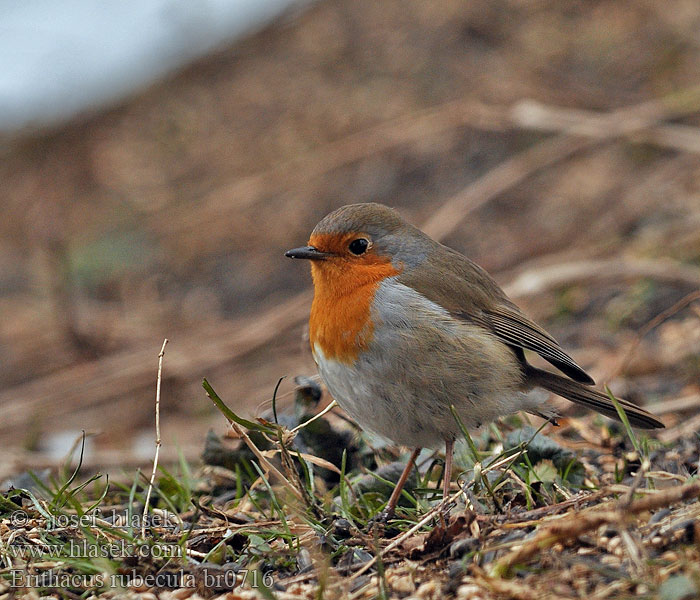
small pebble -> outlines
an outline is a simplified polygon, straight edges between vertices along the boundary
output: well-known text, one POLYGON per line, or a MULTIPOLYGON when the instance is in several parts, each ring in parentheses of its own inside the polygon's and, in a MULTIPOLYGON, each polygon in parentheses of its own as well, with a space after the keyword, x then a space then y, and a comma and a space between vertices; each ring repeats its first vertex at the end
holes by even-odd
POLYGON ((409 575, 404 575, 391 578, 387 577, 387 580, 391 588, 396 592, 400 594, 409 594, 414 592, 416 588, 411 576, 409 575))
POLYGON ((482 600, 483 596, 481 595, 482 591, 477 585, 473 584, 466 584, 461 586, 457 589, 456 596, 457 600, 482 600))
POLYGON ((297 563, 298 573, 305 573, 313 568, 313 564, 310 553, 307 548, 302 548, 297 555, 296 559, 297 563))

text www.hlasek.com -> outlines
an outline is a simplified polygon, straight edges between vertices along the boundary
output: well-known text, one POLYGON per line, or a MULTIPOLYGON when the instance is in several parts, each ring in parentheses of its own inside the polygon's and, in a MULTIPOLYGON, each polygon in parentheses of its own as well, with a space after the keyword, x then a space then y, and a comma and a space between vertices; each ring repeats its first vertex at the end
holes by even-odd
POLYGON ((179 545, 159 543, 149 544, 138 544, 130 543, 125 540, 119 540, 104 544, 90 543, 84 540, 70 540, 64 544, 59 545, 42 543, 30 544, 10 544, 0 550, 0 556, 5 555, 11 558, 29 559, 34 558, 60 558, 64 557, 79 558, 124 558, 128 557, 149 558, 173 558, 182 556, 182 549, 179 545))

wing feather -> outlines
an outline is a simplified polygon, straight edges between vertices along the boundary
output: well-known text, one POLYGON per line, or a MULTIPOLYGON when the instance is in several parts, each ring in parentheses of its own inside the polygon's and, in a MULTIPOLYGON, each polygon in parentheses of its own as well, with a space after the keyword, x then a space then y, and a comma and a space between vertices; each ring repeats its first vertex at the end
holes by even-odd
POLYGON ((499 307, 497 310, 485 311, 484 316, 494 333, 505 342, 514 346, 535 352, 574 380, 586 384, 594 384, 594 380, 562 349, 553 337, 540 327, 520 313, 499 307))
POLYGON ((593 380, 559 345, 553 337, 523 314, 485 270, 457 252, 424 237, 422 242, 435 244, 434 251, 421 268, 407 271, 399 276, 398 280, 418 291, 456 316, 477 324, 491 331, 505 343, 515 348, 534 351, 575 381, 586 384, 594 384, 593 380), (439 273, 440 277, 425 277, 426 273, 439 273))

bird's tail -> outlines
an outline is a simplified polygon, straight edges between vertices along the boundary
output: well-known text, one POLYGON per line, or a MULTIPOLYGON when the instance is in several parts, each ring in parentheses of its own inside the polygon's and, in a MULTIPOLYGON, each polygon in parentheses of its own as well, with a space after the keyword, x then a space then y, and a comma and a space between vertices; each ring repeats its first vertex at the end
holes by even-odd
MULTIPOLYGON (((575 403, 580 404, 613 419, 620 420, 616 407, 607 395, 577 382, 549 372, 528 365, 527 376, 528 383, 544 388, 575 403)), ((643 429, 663 428, 664 424, 649 412, 626 400, 618 398, 618 402, 624 411, 631 425, 643 429)))

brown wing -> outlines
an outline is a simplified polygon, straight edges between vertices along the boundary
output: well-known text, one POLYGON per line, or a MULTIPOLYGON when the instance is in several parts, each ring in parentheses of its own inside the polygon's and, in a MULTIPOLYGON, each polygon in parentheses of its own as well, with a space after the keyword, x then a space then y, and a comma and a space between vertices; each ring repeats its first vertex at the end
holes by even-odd
POLYGON ((586 384, 595 384, 594 380, 571 358, 547 332, 518 311, 513 311, 507 307, 499 306, 491 310, 484 311, 484 315, 492 330, 498 337, 508 344, 535 352, 574 380, 586 384))
MULTIPOLYGON (((602 414, 619 421, 621 420, 615 405, 609 396, 600 392, 555 374, 528 366, 526 367, 529 383, 542 387, 554 393, 602 414)), ((631 425, 637 427, 645 429, 663 428, 664 424, 652 414, 640 407, 622 398, 616 398, 619 405, 624 411, 631 425)))
POLYGON ((490 330, 505 343, 513 347, 534 351, 574 380, 586 384, 594 384, 594 380, 563 350, 552 336, 522 313, 486 271, 461 254, 447 247, 436 244, 436 251, 417 269, 410 270, 399 276, 399 281, 415 289, 456 316, 476 323, 490 330), (423 274, 427 271, 441 274, 428 280, 423 274))

